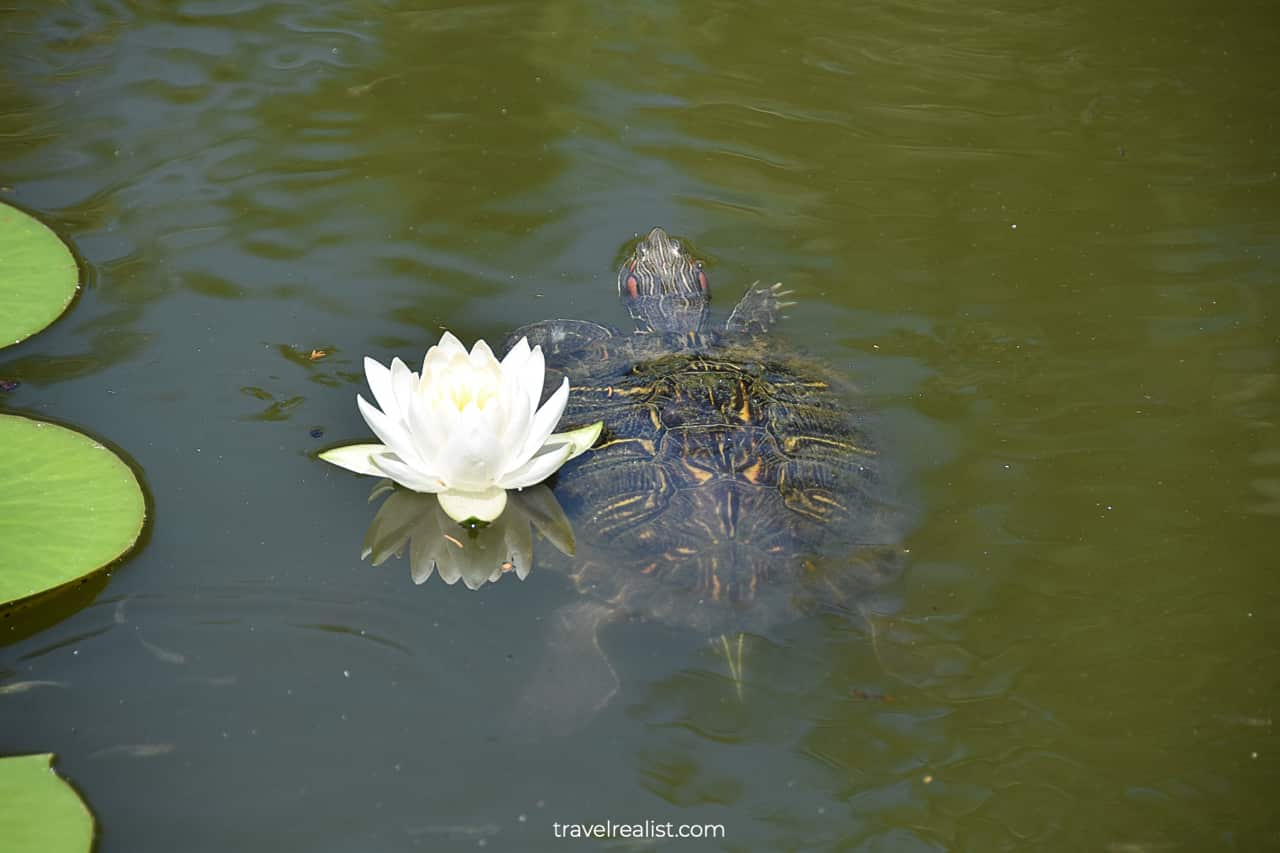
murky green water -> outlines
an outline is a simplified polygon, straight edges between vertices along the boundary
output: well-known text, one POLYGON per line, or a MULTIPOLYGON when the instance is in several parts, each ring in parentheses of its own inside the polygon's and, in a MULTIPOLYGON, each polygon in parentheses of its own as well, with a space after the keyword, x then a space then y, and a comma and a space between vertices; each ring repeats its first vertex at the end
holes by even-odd
POLYGON ((0 698, 0 754, 52 751, 99 816, 102 851, 593 850, 554 836, 553 823, 637 820, 724 824, 726 837, 687 850, 1259 850, 1278 843, 1275 522, 1280 506, 1275 290, 1280 258, 1275 12, 1263 4, 834 3, 500 4, 415 8, 393 3, 70 2, 6 10, 0 94, 0 177, 4 198, 44 214, 85 258, 90 284, 68 318, 0 358, 0 377, 22 380, 0 407, 67 421, 124 447, 144 472, 156 509, 149 541, 83 610, 0 649, 0 683, 54 682, 0 698), (655 223, 687 237, 708 261, 723 308, 752 280, 784 280, 798 295, 784 334, 856 378, 883 417, 918 520, 907 577, 862 620, 806 619, 753 646, 740 702, 720 658, 698 638, 643 623, 617 626, 601 638, 623 679, 616 701, 573 736, 514 741, 502 724, 547 633, 547 616, 575 595, 555 571, 484 587, 413 586, 405 563, 361 563, 369 484, 310 458, 318 447, 366 434, 353 405, 362 355, 418 357, 446 325, 468 341, 554 314, 623 322, 612 279, 622 244, 655 223))

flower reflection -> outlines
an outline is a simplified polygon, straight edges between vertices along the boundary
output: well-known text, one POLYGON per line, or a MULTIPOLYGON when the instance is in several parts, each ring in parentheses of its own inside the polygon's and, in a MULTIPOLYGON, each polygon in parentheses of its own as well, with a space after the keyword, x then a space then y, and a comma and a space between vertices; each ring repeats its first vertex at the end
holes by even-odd
POLYGON ((450 519, 434 496, 398 488, 389 480, 382 481, 370 495, 371 501, 383 494, 390 493, 368 528, 362 547, 362 558, 370 558, 375 566, 408 550, 412 578, 417 585, 426 581, 434 571, 449 585, 460 580, 473 590, 513 572, 522 581, 532 568, 534 527, 563 554, 572 555, 575 547, 571 525, 548 486, 541 485, 512 493, 502 514, 485 526, 464 526, 450 519))

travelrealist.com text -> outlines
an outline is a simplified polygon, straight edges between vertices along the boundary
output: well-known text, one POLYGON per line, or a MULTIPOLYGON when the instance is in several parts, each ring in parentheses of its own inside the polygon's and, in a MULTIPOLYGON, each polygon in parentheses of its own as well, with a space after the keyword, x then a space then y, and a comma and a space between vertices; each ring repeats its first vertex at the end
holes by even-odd
POLYGON ((677 838, 692 839, 702 838, 725 839, 725 826, 718 824, 679 824, 649 820, 638 822, 616 823, 610 820, 602 823, 579 824, 553 822, 553 831, 556 838, 608 839, 616 838, 649 839, 677 838))

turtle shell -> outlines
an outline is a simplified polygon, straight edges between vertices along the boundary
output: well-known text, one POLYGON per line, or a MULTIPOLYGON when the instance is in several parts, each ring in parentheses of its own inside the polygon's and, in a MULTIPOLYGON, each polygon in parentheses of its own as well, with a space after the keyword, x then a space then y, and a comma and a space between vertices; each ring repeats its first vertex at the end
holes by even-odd
POLYGON ((574 523, 580 549, 571 574, 580 591, 638 617, 713 633, 740 630, 758 631, 816 609, 847 606, 862 593, 897 574, 897 521, 886 498, 879 451, 865 427, 865 417, 849 406, 849 389, 819 365, 777 348, 764 338, 727 344, 693 335, 680 337, 637 333, 596 341, 564 361, 551 356, 550 366, 570 377, 573 388, 561 429, 603 421, 605 430, 595 448, 562 468, 552 487, 574 523))

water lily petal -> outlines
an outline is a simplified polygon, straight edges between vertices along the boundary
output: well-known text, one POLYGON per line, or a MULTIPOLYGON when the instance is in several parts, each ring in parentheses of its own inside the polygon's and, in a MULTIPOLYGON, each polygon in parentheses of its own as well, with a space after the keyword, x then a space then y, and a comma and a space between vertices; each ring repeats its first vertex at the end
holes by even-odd
POLYGON ((440 474, 449 487, 472 491, 483 489, 494 485, 506 449, 498 446, 482 411, 470 403, 464 410, 454 416, 455 421, 451 426, 448 442, 439 455, 440 474))
POLYGON ((380 409, 394 420, 398 420, 400 414, 391 378, 391 369, 370 357, 365 357, 363 361, 366 379, 375 402, 380 409))
POLYGON ((514 386, 509 377, 504 377, 504 385, 500 400, 503 417, 498 429, 497 440, 502 449, 503 462, 498 466, 501 471, 514 465, 514 457, 522 451, 534 411, 527 394, 520 388, 514 386))
POLYGON ((522 338, 514 344, 503 357, 500 362, 500 369, 505 381, 512 377, 517 376, 528 360, 532 352, 527 338, 522 338))
POLYGON ((439 475, 417 469, 405 463, 393 454, 386 453, 370 457, 373 464, 378 470, 379 474, 391 478, 401 485, 418 492, 429 493, 437 493, 446 487, 439 475))
POLYGON ((469 356, 469 360, 473 368, 478 371, 485 371, 499 367, 499 363, 488 344, 481 338, 473 346, 469 356))
POLYGON ((429 353, 434 350, 438 350, 441 355, 446 356, 451 356, 458 353, 466 354, 466 348, 452 332, 445 330, 438 343, 429 350, 429 353))
POLYGON ((542 398, 546 375, 544 354, 540 346, 534 346, 528 357, 516 373, 515 380, 523 390, 529 399, 531 411, 537 411, 542 398))
POLYGON ((598 421, 592 424, 574 430, 553 434, 547 438, 547 444, 566 443, 570 444, 572 449, 568 458, 573 459, 592 447, 598 439, 603 427, 603 421, 598 421))
POLYGON ((560 386, 533 416, 521 453, 514 455, 510 461, 517 465, 522 465, 533 457, 543 446, 562 415, 568 399, 569 383, 567 377, 560 386))
POLYGON ((420 391, 424 391, 431 386, 438 383, 448 375, 450 362, 456 357, 466 358, 466 350, 458 339, 449 332, 445 332, 438 343, 430 347, 424 357, 420 383, 420 391))
POLYGON ((408 413, 413 399, 418 376, 398 357, 392 360, 390 371, 390 382, 395 408, 394 414, 386 405, 380 405, 384 413, 402 422, 407 422, 408 413))
POLYGON ((410 432, 402 422, 390 418, 358 395, 357 404, 360 412, 366 423, 387 448, 409 464, 418 464, 422 462, 410 432))
POLYGON ((482 521, 491 521, 501 515, 507 501, 506 489, 491 487, 483 490, 473 491, 449 490, 438 495, 441 508, 455 521, 464 522, 474 519, 482 521))
POLYGON ((381 471, 374 466, 370 457, 375 454, 387 453, 387 448, 381 444, 352 444, 330 449, 319 454, 319 458, 343 468, 363 475, 382 476, 381 471))
POLYGON ((503 358, 501 363, 504 373, 516 370, 524 364, 530 354, 531 350, 527 337, 523 337, 517 341, 503 358))
POLYGON ((525 488, 542 482, 562 466, 569 459, 572 446, 568 444, 547 445, 524 464, 498 480, 498 485, 511 489, 525 488))
POLYGON ((512 348, 502 362, 504 381, 508 382, 512 388, 517 389, 529 399, 531 412, 536 410, 541 399, 545 375, 545 360, 540 346, 530 347, 526 337, 522 337, 512 348))
POLYGON ((511 421, 511 413, 506 401, 491 401, 481 413, 485 432, 493 443, 486 450, 490 460, 489 467, 491 479, 507 467, 506 462, 511 453, 511 443, 522 441, 522 435, 517 438, 508 438, 507 427, 511 421))
POLYGON ((405 422, 414 444, 414 448, 421 465, 427 470, 440 471, 442 466, 438 462, 443 446, 447 440, 446 426, 428 394, 412 393, 406 410, 405 422))

